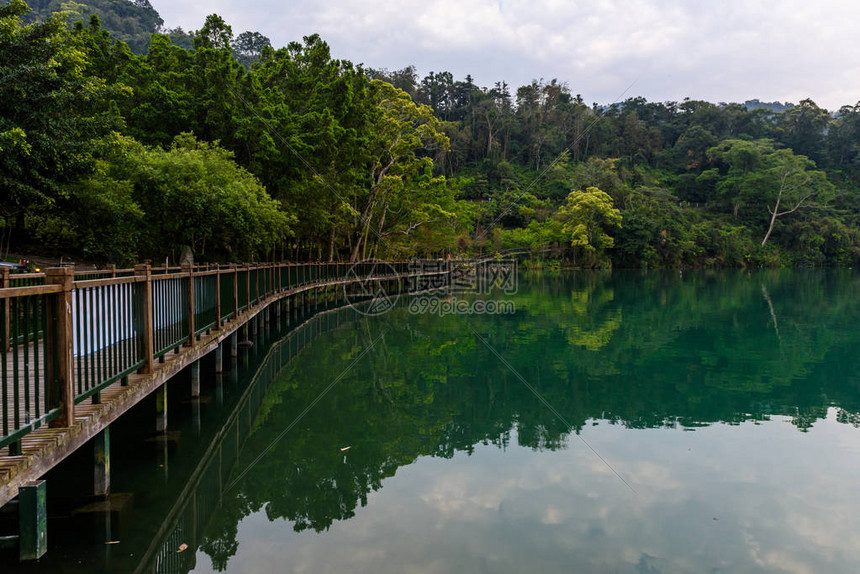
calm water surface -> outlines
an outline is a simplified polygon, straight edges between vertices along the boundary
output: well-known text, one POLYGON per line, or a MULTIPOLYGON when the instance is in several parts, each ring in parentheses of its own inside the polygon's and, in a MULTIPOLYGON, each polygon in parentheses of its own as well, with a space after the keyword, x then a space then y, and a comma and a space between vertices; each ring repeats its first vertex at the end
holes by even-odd
MULTIPOLYGON (((181 564, 162 562, 159 570, 205 572, 771 572, 857 572, 860 566, 860 275, 850 271, 688 272, 521 274, 517 293, 491 295, 515 303, 516 313, 503 315, 412 314, 403 303, 382 317, 356 317, 308 344, 273 381, 238 450, 238 462, 224 470, 221 499, 195 533, 196 543, 181 564)), ((134 493, 139 500, 168 483, 156 458, 136 457, 134 493)), ((133 569, 132 544, 111 546, 112 558, 92 542, 90 567, 133 569)), ((141 513, 124 534, 131 542, 137 530, 152 532, 159 518, 141 513)))

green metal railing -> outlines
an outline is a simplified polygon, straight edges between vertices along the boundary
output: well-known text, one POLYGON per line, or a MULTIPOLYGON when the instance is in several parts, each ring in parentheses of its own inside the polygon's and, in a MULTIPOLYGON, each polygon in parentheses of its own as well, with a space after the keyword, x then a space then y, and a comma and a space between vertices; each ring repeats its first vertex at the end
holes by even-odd
POLYGON ((237 277, 238 295, 237 302, 238 300, 238 308, 240 312, 244 310, 248 307, 250 302, 249 295, 249 270, 241 269, 236 272, 237 277))
POLYGON ((193 276, 194 286, 194 314, 195 336, 199 335, 218 325, 217 310, 217 299, 220 295, 217 291, 218 278, 217 272, 200 275, 193 276))
POLYGON ((219 302, 221 311, 220 318, 222 322, 230 319, 235 315, 234 298, 236 294, 234 290, 234 283, 233 278, 235 274, 233 271, 220 276, 219 287, 219 302))
POLYGON ((143 364, 142 350, 139 341, 143 323, 141 299, 142 283, 128 282, 92 285, 92 281, 77 282, 73 295, 74 307, 73 322, 74 326, 75 388, 75 402, 79 403, 97 394, 104 388, 138 370, 143 364))
POLYGON ((162 358, 166 353, 177 349, 189 340, 188 285, 189 278, 185 277, 176 277, 169 275, 153 277, 152 288, 153 337, 155 358, 162 358))
POLYGON ((0 336, 0 400, 2 404, 2 422, 0 428, 0 448, 8 446, 10 454, 19 454, 21 450, 21 438, 32 430, 51 420, 58 412, 57 394, 55 390, 55 380, 51 370, 53 348, 52 341, 57 341, 54 318, 57 314, 50 294, 36 293, 0 300, 0 336))
POLYGON ((22 274, 12 274, 10 277, 10 287, 16 287, 37 286, 45 284, 45 278, 43 274, 39 273, 26 273, 22 274))

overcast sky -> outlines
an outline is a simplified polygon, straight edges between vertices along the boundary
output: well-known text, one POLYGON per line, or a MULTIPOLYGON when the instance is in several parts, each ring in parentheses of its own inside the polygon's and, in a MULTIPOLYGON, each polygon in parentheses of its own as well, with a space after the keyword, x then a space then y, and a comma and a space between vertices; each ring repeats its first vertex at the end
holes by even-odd
POLYGON ((538 78, 558 78, 589 102, 609 103, 635 95, 654 101, 681 100, 686 97, 717 102, 739 102, 754 98, 795 102, 808 97, 829 110, 860 101, 860 2, 833 0, 784 0, 778 1, 728 0, 717 2, 674 0, 595 0, 574 2, 561 0, 281 0, 150 0, 169 28, 200 29, 207 14, 219 13, 237 33, 248 30, 261 32, 277 47, 316 32, 331 46, 333 56, 376 68, 398 69, 414 63, 422 77, 429 71, 450 70, 458 80, 469 74, 484 87, 503 80, 514 88, 538 78))

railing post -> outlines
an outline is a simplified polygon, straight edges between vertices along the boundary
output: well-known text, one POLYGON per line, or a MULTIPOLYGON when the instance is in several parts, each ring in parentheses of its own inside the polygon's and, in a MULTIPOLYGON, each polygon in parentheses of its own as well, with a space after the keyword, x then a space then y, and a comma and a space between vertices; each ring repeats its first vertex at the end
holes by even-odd
POLYGON ((239 309, 238 296, 238 269, 235 264, 231 266, 233 275, 232 279, 233 283, 233 288, 234 320, 237 320, 238 316, 239 309))
POLYGON ((154 369, 153 310, 152 281, 152 270, 150 265, 146 264, 139 264, 134 267, 135 276, 144 279, 144 287, 141 296, 142 300, 139 304, 139 308, 142 315, 141 320, 141 326, 142 352, 144 364, 140 369, 140 373, 145 374, 151 374, 154 369))
POLYGON ((250 285, 251 269, 250 265, 246 264, 245 266, 246 274, 246 306, 249 307, 251 306, 251 292, 250 285))
POLYGON ((57 362, 51 365, 50 374, 47 378, 48 392, 51 399, 50 404, 59 406, 59 415, 50 424, 54 427, 70 427, 74 422, 74 374, 73 321, 72 312, 73 304, 72 291, 74 287, 74 268, 67 267, 45 269, 45 284, 58 285, 63 289, 56 296, 52 321, 54 328, 48 328, 48 346, 57 362))
MULTIPOLYGON (((3 325, 0 326, 3 330, 3 338, 5 349, 2 349, 2 352, 6 352, 11 349, 10 332, 10 301, 8 298, 3 300, 2 304, 3 314, 3 325)), ((0 268, 0 288, 7 288, 11 286, 10 269, 6 268, 0 268)))
POLYGON ((220 264, 216 264, 216 276, 215 294, 216 304, 216 329, 219 330, 222 328, 222 323, 221 286, 221 275, 220 264))
POLYGON ((108 264, 106 267, 106 271, 109 273, 112 278, 116 278, 116 265, 114 264, 108 264))
POLYGON ((187 299, 188 327, 188 341, 186 346, 192 346, 195 336, 195 297, 193 264, 189 263, 182 263, 182 273, 188 273, 188 295, 187 299))

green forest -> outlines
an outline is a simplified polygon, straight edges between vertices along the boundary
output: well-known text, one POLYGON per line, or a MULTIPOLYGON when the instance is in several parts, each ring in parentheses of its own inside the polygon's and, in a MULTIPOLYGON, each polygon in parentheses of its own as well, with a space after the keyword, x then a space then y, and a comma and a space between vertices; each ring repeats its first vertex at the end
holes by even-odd
POLYGON ((84 4, 61 4, 54 0, 11 0, 0 7, 0 251, 66 255, 77 260, 124 265, 148 259, 175 261, 189 247, 197 261, 333 260, 520 254, 533 266, 599 267, 852 266, 860 263, 860 103, 826 111, 809 99, 790 105, 752 100, 740 105, 691 100, 658 103, 635 97, 611 104, 588 104, 563 82, 538 80, 515 89, 502 82, 486 88, 443 71, 420 77, 413 66, 389 72, 333 58, 326 42, 316 34, 277 49, 259 32, 236 33, 219 15, 209 15, 196 32, 168 29, 147 0, 89 0, 84 4))

